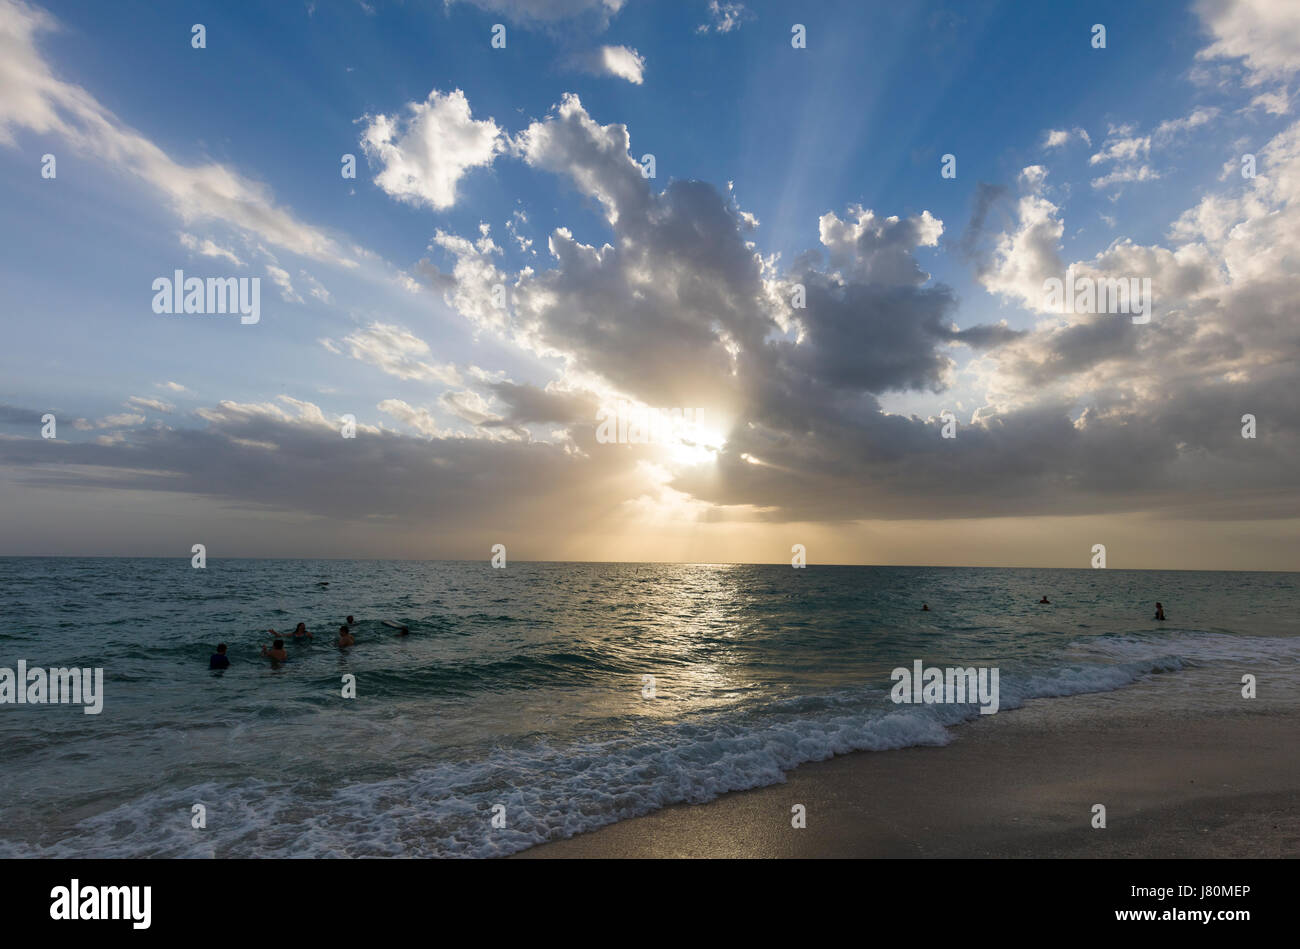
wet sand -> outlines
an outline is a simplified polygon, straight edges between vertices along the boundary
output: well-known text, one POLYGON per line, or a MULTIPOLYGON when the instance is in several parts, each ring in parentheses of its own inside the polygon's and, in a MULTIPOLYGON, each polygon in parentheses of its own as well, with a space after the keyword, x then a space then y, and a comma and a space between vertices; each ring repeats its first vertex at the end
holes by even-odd
POLYGON ((951 745, 853 754, 798 767, 782 784, 729 794, 708 803, 676 806, 518 853, 516 858, 812 857, 1292 857, 1300 855, 1300 713, 1295 703, 1241 699, 1233 688, 1225 688, 1212 713, 1189 711, 1170 677, 1158 677, 1118 692, 1040 700, 953 729, 951 745), (806 807, 806 829, 790 826, 794 804, 806 807), (1106 828, 1092 828, 1094 804, 1106 805, 1106 828))

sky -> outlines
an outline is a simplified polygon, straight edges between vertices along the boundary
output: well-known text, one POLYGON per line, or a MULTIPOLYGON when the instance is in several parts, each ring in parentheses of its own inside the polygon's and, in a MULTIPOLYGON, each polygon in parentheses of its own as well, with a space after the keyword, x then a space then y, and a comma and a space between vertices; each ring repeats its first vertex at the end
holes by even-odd
POLYGON ((488 558, 498 543, 516 560, 786 562, 801 544, 808 562, 1089 567, 1102 544, 1108 568, 1299 570, 1300 372, 1300 4, 1285 1, 820 3, 616 0, 289 1, 259 4, 0 1, 0 340, 0 555, 186 556, 201 542, 210 556, 488 558), (257 314, 158 312, 158 283, 182 277, 257 280, 257 314), (1066 304, 1046 288, 1077 280, 1142 287, 1146 316, 1066 304))

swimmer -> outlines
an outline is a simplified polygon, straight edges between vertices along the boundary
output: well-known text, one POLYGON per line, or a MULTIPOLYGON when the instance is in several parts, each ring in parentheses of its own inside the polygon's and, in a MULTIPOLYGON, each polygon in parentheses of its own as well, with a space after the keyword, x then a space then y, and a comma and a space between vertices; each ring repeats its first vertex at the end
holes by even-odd
POLYGON ((1039 604, 1050 604, 1050 602, 1045 595, 1040 599, 1039 604))
POLYGON ((1158 601, 1155 605, 1156 609, 1154 619, 1158 621, 1165 621, 1166 618, 1164 612, 1162 604, 1158 601))
POLYGON ((350 631, 348 625, 341 625, 339 629, 339 634, 335 645, 341 648, 349 647, 355 645, 355 640, 350 631))
POLYGON ((398 629, 397 634, 399 636, 405 636, 409 634, 409 628, 404 625, 398 629))
POLYGON ((230 667, 230 661, 226 654, 228 646, 224 643, 220 643, 216 648, 216 652, 210 657, 209 670, 222 670, 230 667))
POLYGON ((927 604, 923 604, 921 608, 921 611, 930 611, 930 609, 927 604))
POLYGON ((356 625, 355 621, 353 616, 350 615, 346 617, 346 625, 350 627, 356 625))
MULTIPOLYGON (((310 639, 314 638, 310 632, 306 630, 304 623, 299 623, 291 635, 295 639, 301 639, 303 638, 310 639)), ((274 637, 282 635, 272 628, 267 632, 274 637)))
POLYGON ((281 662, 287 660, 288 656, 284 646, 284 640, 277 638, 269 648, 263 644, 261 651, 263 656, 270 659, 274 662, 281 662))

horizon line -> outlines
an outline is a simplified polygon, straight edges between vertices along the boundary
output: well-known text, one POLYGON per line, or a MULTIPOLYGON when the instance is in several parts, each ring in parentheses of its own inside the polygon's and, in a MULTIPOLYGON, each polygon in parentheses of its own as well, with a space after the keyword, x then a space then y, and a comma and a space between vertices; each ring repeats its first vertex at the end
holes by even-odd
MULTIPOLYGON (((1079 567, 1012 564, 985 565, 959 564, 807 563, 802 569, 814 566, 827 567, 865 567, 891 569, 960 569, 1055 570, 1094 570, 1118 572, 1192 572, 1215 573, 1229 572, 1246 573, 1300 573, 1299 569, 1191 568, 1167 567, 1079 567)), ((786 566, 788 561, 679 561, 645 560, 542 560, 521 558, 510 562, 525 564, 537 564, 721 566, 786 566)), ((278 561, 313 560, 332 562, 489 563, 491 558, 329 557, 297 557, 209 556, 207 560, 255 560, 278 561)), ((190 560, 189 555, 25 554, 0 554, 0 560, 15 559, 121 559, 190 560)))

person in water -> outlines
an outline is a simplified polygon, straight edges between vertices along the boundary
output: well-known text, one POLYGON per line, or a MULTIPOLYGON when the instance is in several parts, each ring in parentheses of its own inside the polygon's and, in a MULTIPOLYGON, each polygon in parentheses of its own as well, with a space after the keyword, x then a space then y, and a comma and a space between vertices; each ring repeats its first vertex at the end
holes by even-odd
POLYGON ((1155 605, 1155 612, 1154 619, 1158 621, 1165 621, 1166 618, 1164 612, 1162 604, 1158 601, 1155 605))
MULTIPOLYGON (((303 638, 310 639, 314 638, 310 632, 306 630, 304 623, 299 623, 292 634, 294 639, 301 639, 303 638)), ((272 628, 267 631, 273 636, 281 636, 272 628)))
POLYGON ((1039 604, 1050 604, 1050 602, 1045 595, 1040 599, 1039 604))
POLYGON ((397 634, 399 636, 405 636, 409 634, 409 628, 404 625, 398 629, 397 634))
POLYGON ((222 670, 230 667, 230 661, 226 654, 227 650, 227 644, 221 642, 216 648, 216 652, 210 657, 209 670, 222 670))
POLYGON ((263 656, 270 659, 274 662, 281 662, 288 659, 288 655, 284 647, 284 640, 276 638, 269 650, 267 646, 263 645, 261 651, 263 656))
POLYGON ((335 644, 340 648, 345 648, 355 645, 355 640, 347 625, 341 625, 339 629, 339 634, 335 644))
POLYGON ((928 604, 923 604, 921 608, 921 611, 929 611, 929 609, 928 604))
POLYGON ((350 615, 346 617, 346 626, 351 627, 355 625, 355 621, 353 616, 350 615))

